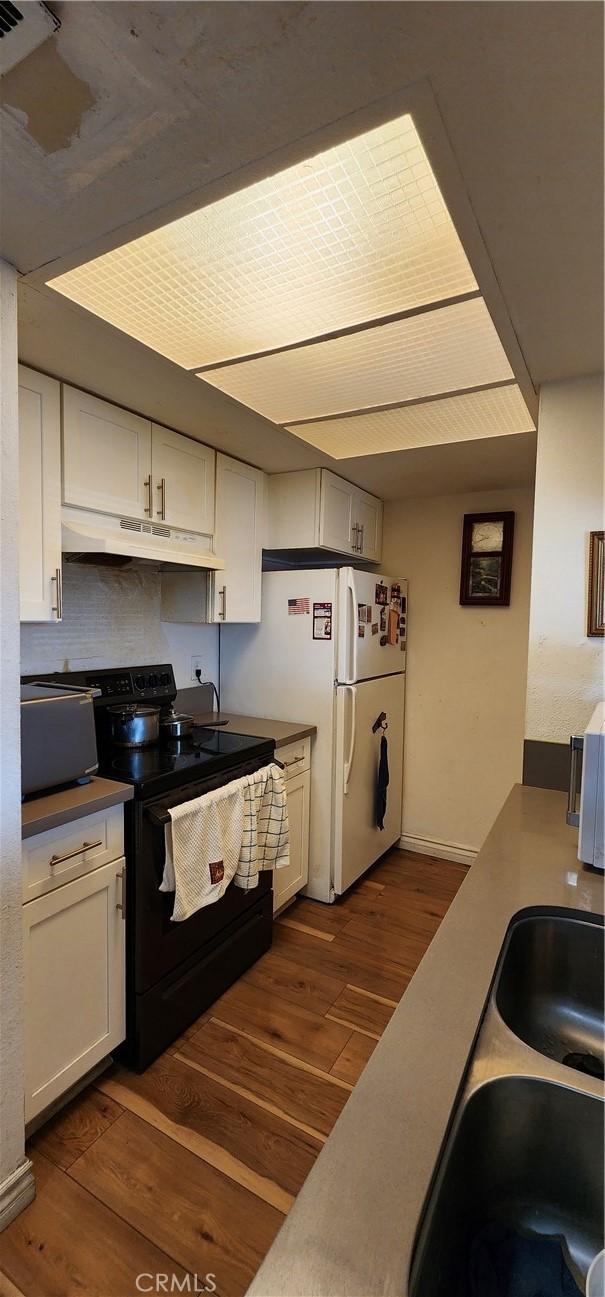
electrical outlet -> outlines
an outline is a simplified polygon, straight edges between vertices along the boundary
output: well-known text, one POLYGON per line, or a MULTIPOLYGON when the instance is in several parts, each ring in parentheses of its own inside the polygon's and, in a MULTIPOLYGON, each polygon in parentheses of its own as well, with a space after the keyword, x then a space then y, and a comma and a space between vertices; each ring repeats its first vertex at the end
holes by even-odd
POLYGON ((198 679, 197 670, 200 673, 199 678, 200 681, 204 679, 204 665, 203 658, 192 656, 191 659, 191 681, 197 683, 198 679))

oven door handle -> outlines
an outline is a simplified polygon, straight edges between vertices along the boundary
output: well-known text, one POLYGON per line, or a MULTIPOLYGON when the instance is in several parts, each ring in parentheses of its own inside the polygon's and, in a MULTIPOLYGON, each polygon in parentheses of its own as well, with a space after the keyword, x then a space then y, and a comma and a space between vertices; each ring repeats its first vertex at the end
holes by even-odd
POLYGON ((156 811, 149 807, 145 812, 147 816, 153 823, 155 825, 159 827, 163 827, 171 822, 171 818, 169 813, 165 811, 156 811))

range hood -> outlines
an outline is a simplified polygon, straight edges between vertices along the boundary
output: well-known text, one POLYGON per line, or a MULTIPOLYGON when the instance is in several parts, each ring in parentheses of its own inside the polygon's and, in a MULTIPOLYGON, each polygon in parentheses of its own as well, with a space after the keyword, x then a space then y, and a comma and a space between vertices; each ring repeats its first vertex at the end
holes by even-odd
POLYGON ((68 561, 97 565, 126 567, 148 565, 161 566, 174 571, 198 568, 209 570, 223 570, 225 563, 210 551, 212 538, 159 524, 127 518, 117 518, 89 511, 64 507, 62 514, 62 551, 68 561))

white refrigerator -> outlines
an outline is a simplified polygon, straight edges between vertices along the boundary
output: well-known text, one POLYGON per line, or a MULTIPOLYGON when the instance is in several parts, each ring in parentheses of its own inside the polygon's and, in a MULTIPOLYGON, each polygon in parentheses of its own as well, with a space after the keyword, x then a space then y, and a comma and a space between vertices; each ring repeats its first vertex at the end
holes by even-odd
POLYGON ((315 724, 317 731, 312 750, 311 783, 310 868, 306 895, 328 903, 347 890, 385 851, 400 839, 401 829, 404 702, 407 625, 407 582, 399 578, 344 567, 270 572, 263 574, 262 621, 258 626, 226 626, 221 628, 221 707, 228 711, 315 724), (381 739, 384 732, 388 745, 389 783, 383 829, 376 824, 376 795, 381 739), (380 717, 387 728, 374 728, 380 717))

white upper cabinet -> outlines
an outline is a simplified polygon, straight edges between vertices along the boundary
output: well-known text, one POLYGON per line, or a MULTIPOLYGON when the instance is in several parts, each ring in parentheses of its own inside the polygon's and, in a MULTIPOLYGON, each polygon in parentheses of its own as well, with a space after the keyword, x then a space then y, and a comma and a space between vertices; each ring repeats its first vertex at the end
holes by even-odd
POLYGON ((63 385, 63 500, 65 504, 138 519, 150 518, 151 482, 151 425, 150 421, 76 389, 63 385))
POLYGON ((215 451, 190 438, 153 423, 152 428, 152 442, 153 520, 164 522, 170 526, 211 535, 214 530, 214 495, 215 451))
POLYGON ((383 507, 382 501, 365 492, 357 490, 353 507, 356 529, 354 535, 354 539, 359 547, 359 553, 370 561, 380 561, 382 550, 382 529, 383 507))
POLYGON ((317 469, 272 475, 269 479, 269 512, 267 549, 272 550, 300 550, 318 548, 375 562, 380 561, 382 549, 382 501, 325 469, 317 469))
POLYGON ((212 620, 222 622, 260 622, 261 616, 262 542, 264 495, 264 475, 261 471, 218 453, 216 480, 216 511, 217 525, 214 548, 227 565, 223 571, 212 575, 212 620))
POLYGON ((19 365, 20 540, 20 589, 22 621, 47 622, 59 620, 61 613, 61 471, 60 448, 60 386, 58 381, 19 365))
POLYGON ((321 474, 320 517, 320 542, 322 546, 338 551, 347 552, 354 548, 354 505, 356 488, 329 471, 323 470, 321 474))
POLYGON ((264 523, 265 475, 259 470, 219 453, 216 457, 216 529, 213 546, 225 564, 224 570, 213 572, 166 572, 162 574, 162 621, 182 623, 252 623, 261 621, 262 547, 264 523))
POLYGON ((63 504, 151 522, 205 535, 212 535, 214 528, 215 451, 190 438, 71 387, 63 386, 63 504))

